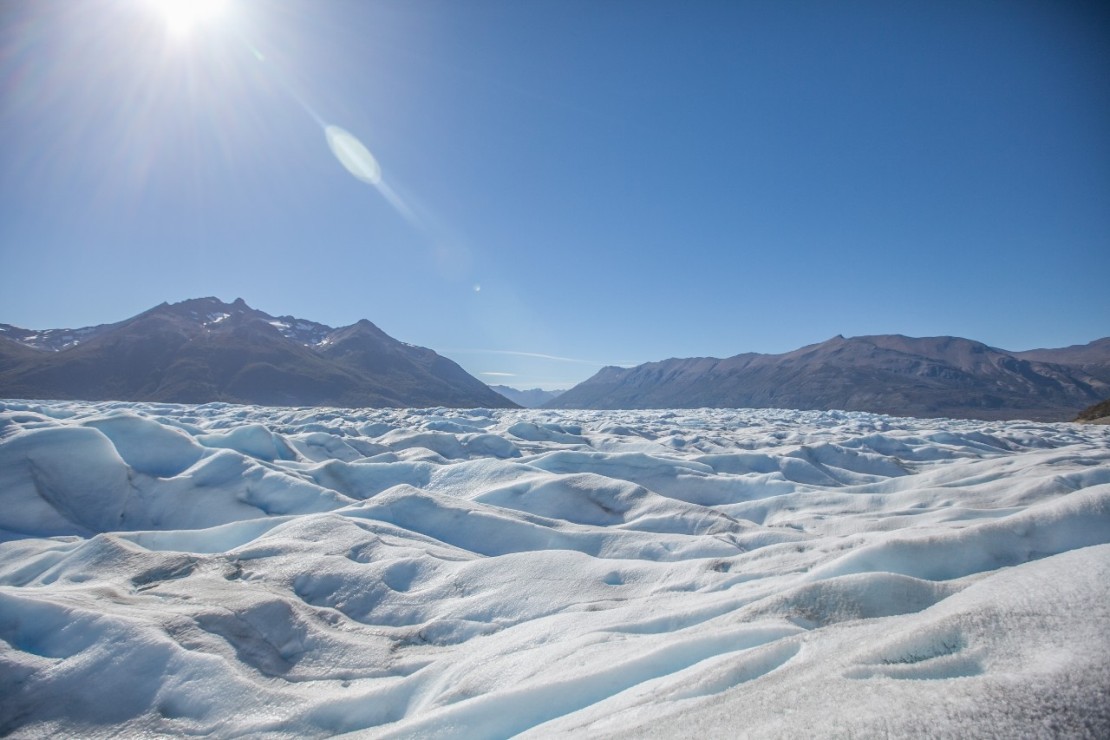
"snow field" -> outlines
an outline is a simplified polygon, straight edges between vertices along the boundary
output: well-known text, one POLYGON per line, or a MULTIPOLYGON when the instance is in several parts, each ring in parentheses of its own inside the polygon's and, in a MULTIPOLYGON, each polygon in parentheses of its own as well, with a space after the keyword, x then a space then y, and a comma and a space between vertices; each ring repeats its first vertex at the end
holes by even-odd
POLYGON ((17 736, 210 733, 222 736, 322 737, 345 733, 384 737, 633 736, 1107 736, 1110 726, 1110 428, 1062 424, 900 419, 859 413, 734 410, 630 412, 284 409, 239 406, 0 401, 0 732, 17 736))

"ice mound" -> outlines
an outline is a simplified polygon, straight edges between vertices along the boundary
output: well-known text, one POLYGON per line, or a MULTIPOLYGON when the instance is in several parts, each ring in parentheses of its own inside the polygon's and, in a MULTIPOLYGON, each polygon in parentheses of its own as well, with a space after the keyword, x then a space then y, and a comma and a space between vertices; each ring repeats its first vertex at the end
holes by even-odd
POLYGON ((0 402, 0 734, 27 736, 183 735, 317 737, 348 733, 367 737, 660 736, 1110 736, 1110 427, 903 419, 855 413, 726 410, 605 412, 289 409, 235 406, 0 402))

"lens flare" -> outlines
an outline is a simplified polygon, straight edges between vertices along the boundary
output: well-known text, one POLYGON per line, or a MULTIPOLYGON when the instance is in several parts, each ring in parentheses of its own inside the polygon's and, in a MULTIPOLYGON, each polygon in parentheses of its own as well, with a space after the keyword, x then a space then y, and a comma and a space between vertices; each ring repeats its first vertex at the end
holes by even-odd
POLYGON ((381 183, 381 170, 376 160, 367 148, 354 136, 338 126, 328 125, 325 130, 328 145, 332 152, 347 171, 361 181, 377 186, 381 183))

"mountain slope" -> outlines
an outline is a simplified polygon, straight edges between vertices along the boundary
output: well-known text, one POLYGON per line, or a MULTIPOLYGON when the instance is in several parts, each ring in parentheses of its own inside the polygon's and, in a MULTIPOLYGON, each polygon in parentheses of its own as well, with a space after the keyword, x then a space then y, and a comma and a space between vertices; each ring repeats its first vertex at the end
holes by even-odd
POLYGON ((1110 424, 1110 397, 1083 410, 1074 421, 1104 424, 1110 424))
MULTIPOLYGON (((847 338, 841 336, 780 355, 744 354, 725 359, 709 358, 672 359, 628 368, 608 367, 548 404, 552 408, 690 408, 705 407, 838 409, 918 416, 943 416, 961 418, 1064 420, 1073 418, 1076 411, 1104 397, 1110 389, 1099 368, 1110 365, 1110 342, 1081 353, 1072 347, 1062 356, 1067 359, 1080 353, 1091 371, 1076 365, 1024 358, 971 340, 951 337, 911 338, 896 334, 847 338)), ((1038 357, 1050 358, 1052 350, 1041 350, 1038 357)))
POLYGON ((1027 360, 1061 364, 1078 367, 1093 376, 1110 384, 1110 336, 1082 345, 1077 345, 1056 349, 1038 349, 1012 353, 1016 357, 1027 360))
POLYGON ((505 407, 513 405, 451 361, 430 350, 398 342, 366 320, 338 329, 288 316, 273 317, 238 300, 229 305, 211 297, 161 305, 122 322, 79 330, 52 330, 35 333, 9 326, 0 337, 0 397, 148 401, 199 403, 214 401, 276 405, 325 405, 367 407, 505 407))

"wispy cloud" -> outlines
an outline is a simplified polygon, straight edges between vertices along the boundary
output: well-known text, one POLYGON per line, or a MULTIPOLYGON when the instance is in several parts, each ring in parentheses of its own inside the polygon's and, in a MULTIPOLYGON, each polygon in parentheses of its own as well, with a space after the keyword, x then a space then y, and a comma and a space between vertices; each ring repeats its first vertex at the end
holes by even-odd
POLYGON ((614 362, 557 356, 541 353, 510 350, 502 350, 463 348, 446 350, 442 352, 462 354, 468 353, 475 354, 485 354, 515 356, 549 360, 554 361, 598 366, 611 365, 627 365, 640 364, 633 362, 614 362))
POLYGON ((526 390, 534 388, 539 388, 545 390, 567 390, 577 385, 582 381, 570 380, 552 380, 538 379, 523 378, 514 382, 514 386, 522 390, 526 390))
POLYGON ((500 372, 485 372, 479 373, 484 376, 505 377, 516 377, 516 373, 500 372))

